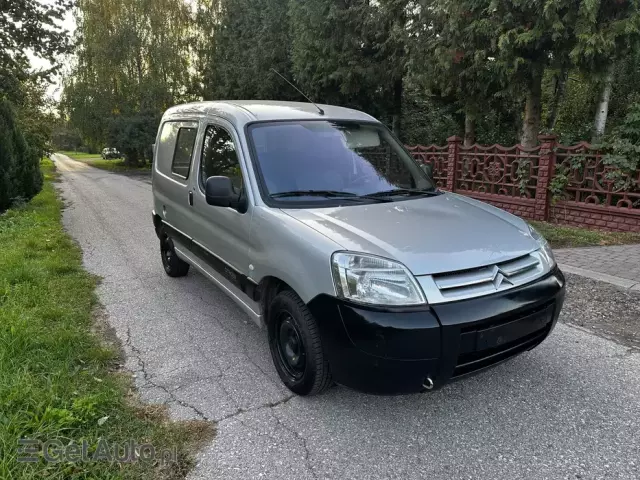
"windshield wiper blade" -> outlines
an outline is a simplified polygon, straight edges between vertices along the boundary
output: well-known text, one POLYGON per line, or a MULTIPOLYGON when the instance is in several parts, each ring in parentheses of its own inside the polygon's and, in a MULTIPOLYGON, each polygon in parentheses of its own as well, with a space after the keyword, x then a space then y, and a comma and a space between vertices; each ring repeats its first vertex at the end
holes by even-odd
POLYGON ((357 195, 350 192, 344 192, 329 190, 297 190, 295 191, 290 191, 275 193, 270 195, 270 197, 275 198, 291 197, 300 196, 311 196, 334 197, 356 197, 357 195))
POLYGON ((437 196, 441 194, 441 192, 437 190, 423 190, 411 189, 399 188, 397 189, 389 190, 377 192, 370 194, 366 195, 367 198, 386 197, 393 195, 399 194, 408 195, 431 196, 437 196))
POLYGON ((336 198, 350 200, 361 200, 368 199, 375 200, 379 202, 385 202, 390 201, 389 199, 363 196, 350 192, 327 190, 298 190, 294 191, 280 192, 269 195, 273 198, 296 197, 301 196, 318 196, 328 198, 336 198))

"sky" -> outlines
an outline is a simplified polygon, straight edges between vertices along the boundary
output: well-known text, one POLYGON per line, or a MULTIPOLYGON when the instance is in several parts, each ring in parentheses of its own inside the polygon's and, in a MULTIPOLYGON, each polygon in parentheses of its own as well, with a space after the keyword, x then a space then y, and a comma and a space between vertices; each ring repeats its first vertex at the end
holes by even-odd
MULTIPOLYGON (((56 100, 56 101, 60 99, 62 78, 60 74, 59 74, 51 79, 55 82, 50 85, 47 91, 48 95, 56 100)), ((27 52, 33 70, 37 70, 51 68, 51 63, 35 56, 30 52, 27 52)), ((71 11, 66 14, 64 21, 61 24, 62 27, 70 32, 72 36, 76 26, 74 17, 71 11)), ((68 63, 68 59, 62 58, 60 59, 63 64, 68 63)), ((48 3, 47 0, 41 0, 42 3, 48 3)))

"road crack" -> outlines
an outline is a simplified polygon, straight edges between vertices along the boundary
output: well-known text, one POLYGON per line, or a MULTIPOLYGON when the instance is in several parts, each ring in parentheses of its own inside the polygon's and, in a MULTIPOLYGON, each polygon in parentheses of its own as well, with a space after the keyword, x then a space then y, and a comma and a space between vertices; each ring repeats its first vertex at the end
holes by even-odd
POLYGON ((276 421, 279 426, 293 435, 293 436, 298 442, 302 446, 304 453, 304 459, 307 469, 315 480, 319 478, 313 467, 310 457, 311 455, 307 442, 307 439, 303 436, 297 431, 291 427, 282 422, 279 417, 275 413, 272 407, 268 409, 269 413, 276 421))
MULTIPOLYGON (((291 434, 296 440, 302 448, 304 453, 304 461, 307 469, 315 480, 319 478, 313 467, 311 460, 311 453, 307 443, 307 439, 294 429, 281 421, 280 417, 275 413, 275 408, 286 404, 298 396, 294 394, 291 394, 275 402, 270 402, 254 407, 246 409, 239 408, 237 411, 218 420, 218 423, 231 419, 237 418, 238 422, 246 428, 256 431, 259 435, 261 433, 243 421, 241 416, 248 413, 263 410, 268 410, 269 414, 275 421, 277 426, 291 434)), ((269 434, 265 435, 275 441, 278 441, 278 439, 269 434)))
POLYGON ((248 408, 244 408, 240 407, 234 412, 226 415, 218 420, 216 421, 219 423, 239 416, 248 413, 257 411, 263 409, 271 409, 279 406, 285 404, 296 397, 295 393, 287 396, 282 399, 275 402, 269 402, 256 406, 248 408))
POLYGON ((147 371, 145 362, 142 358, 142 352, 133 345, 131 336, 130 327, 127 327, 127 336, 125 344, 129 347, 139 366, 139 371, 142 372, 143 378, 147 384, 159 389, 168 395, 169 398, 174 402, 193 411, 200 419, 207 421, 211 421, 202 411, 195 406, 184 401, 176 396, 174 391, 171 391, 166 387, 153 381, 153 376, 147 371))

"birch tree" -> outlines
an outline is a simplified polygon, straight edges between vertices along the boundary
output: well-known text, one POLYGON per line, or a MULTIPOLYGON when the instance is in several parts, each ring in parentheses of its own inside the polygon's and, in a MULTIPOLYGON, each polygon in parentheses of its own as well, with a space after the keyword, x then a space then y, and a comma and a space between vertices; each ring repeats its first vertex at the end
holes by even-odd
POLYGON ((582 70, 601 79, 600 93, 598 99, 593 123, 592 142, 598 144, 605 132, 609 108, 615 77, 617 64, 628 55, 640 47, 640 7, 637 0, 597 0, 589 2, 584 2, 581 6, 575 32, 577 42, 571 53, 572 59, 582 70))

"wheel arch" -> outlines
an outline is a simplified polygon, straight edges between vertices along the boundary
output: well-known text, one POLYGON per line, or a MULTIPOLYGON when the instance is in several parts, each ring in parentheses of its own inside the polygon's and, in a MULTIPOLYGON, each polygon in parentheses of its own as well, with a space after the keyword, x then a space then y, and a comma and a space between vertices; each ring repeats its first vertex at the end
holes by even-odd
POLYGON ((152 213, 153 218, 153 222, 156 234, 160 239, 160 228, 162 225, 162 219, 154 210, 152 213))
POLYGON ((294 288, 290 286, 287 282, 275 276, 266 276, 259 282, 260 292, 260 307, 265 324, 268 324, 270 320, 269 312, 269 308, 274 298, 281 292, 289 289, 298 295, 294 288))

